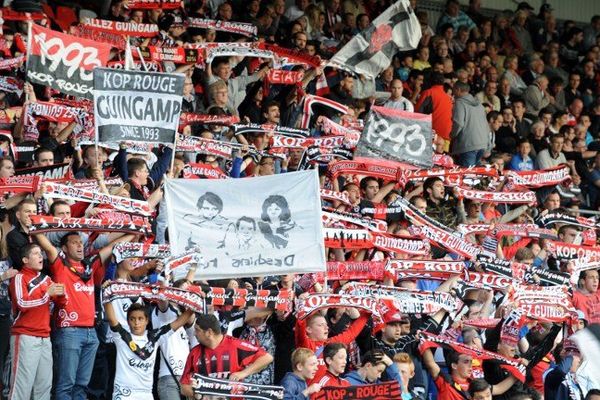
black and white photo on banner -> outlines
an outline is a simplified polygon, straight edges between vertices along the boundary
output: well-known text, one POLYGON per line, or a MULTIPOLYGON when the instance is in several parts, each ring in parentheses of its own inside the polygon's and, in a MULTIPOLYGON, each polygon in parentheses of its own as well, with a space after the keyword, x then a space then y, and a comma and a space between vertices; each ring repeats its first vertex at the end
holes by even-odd
POLYGON ((169 204, 168 229, 172 242, 172 254, 178 254, 197 247, 202 254, 205 264, 198 272, 204 278, 222 278, 238 276, 279 275, 290 273, 326 271, 318 177, 315 170, 306 171, 238 180, 207 180, 167 179, 165 185, 165 201, 169 204))

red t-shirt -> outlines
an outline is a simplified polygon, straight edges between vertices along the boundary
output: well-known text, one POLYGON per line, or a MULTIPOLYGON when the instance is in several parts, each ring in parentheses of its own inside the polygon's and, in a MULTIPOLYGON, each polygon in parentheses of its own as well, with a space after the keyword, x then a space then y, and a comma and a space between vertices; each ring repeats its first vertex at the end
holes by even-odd
POLYGON ((239 372, 244 369, 266 353, 264 349, 230 336, 224 336, 223 340, 215 349, 211 349, 200 344, 193 348, 188 356, 181 380, 181 384, 192 384, 191 380, 194 374, 198 373, 213 378, 227 379, 231 373, 239 372))
MULTIPOLYGON (((77 274, 65 265, 64 261, 61 257, 57 257, 57 259, 50 265, 50 269, 54 282, 64 284, 68 302, 66 305, 55 308, 55 318, 56 326, 61 328, 66 327, 85 327, 89 328, 94 327, 95 314, 94 283, 100 284, 104 273, 104 269, 100 257, 95 257, 91 263, 91 276, 85 281, 77 274)), ((80 274, 84 274, 85 270, 81 262, 70 261, 72 266, 80 274)))
POLYGON ((572 301, 575 308, 584 311, 586 315, 587 320, 590 324, 595 323, 600 323, 600 293, 597 291, 596 293, 589 295, 585 295, 575 290, 572 301))
POLYGON ((450 378, 446 375, 442 371, 434 381, 438 391, 438 400, 463 400, 467 397, 460 392, 468 393, 468 389, 469 383, 468 381, 461 383, 456 382, 450 383, 450 378))
POLYGON ((321 374, 317 373, 312 381, 313 383, 317 383, 321 385, 321 387, 341 387, 352 386, 347 380, 340 377, 334 375, 327 370, 325 372, 321 374))
POLYGON ((550 366, 553 360, 551 353, 545 357, 531 369, 531 373, 532 381, 527 385, 542 395, 544 394, 544 385, 543 376, 550 366))

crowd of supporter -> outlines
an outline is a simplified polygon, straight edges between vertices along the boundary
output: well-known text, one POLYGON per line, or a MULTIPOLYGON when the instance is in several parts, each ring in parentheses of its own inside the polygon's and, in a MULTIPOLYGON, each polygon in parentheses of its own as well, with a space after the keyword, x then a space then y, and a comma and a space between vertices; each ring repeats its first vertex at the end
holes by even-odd
MULTIPOLYGON (((384 277, 383 285, 450 294, 465 302, 465 313, 406 314, 392 308, 378 319, 355 307, 333 307, 299 320, 291 302, 288 311, 252 308, 213 307, 203 315, 167 302, 151 303, 140 299, 119 299, 102 305, 99 294, 104 281, 164 283, 163 260, 157 259, 138 265, 129 258, 116 263, 112 248, 119 242, 169 243, 162 177, 181 178, 187 165, 199 163, 237 179, 282 174, 305 168, 304 148, 289 148, 285 154, 269 152, 272 132, 237 134, 227 125, 193 123, 181 125, 182 134, 234 144, 236 150, 230 161, 210 153, 178 151, 162 145, 145 154, 129 152, 128 143, 113 148, 77 143, 77 123, 37 118, 38 142, 25 141, 21 108, 31 102, 56 100, 65 96, 48 87, 26 83, 23 66, 1 72, 22 82, 20 92, 0 87, 0 107, 4 112, 0 134, 0 179, 13 177, 21 169, 70 163, 71 180, 95 180, 100 191, 149 203, 153 213, 153 237, 116 232, 99 234, 76 232, 30 233, 33 214, 62 218, 94 217, 107 205, 48 198, 43 183, 35 193, 2 193, 0 259, 0 367, 4 399, 176 399, 194 396, 193 373, 238 382, 284 386, 284 399, 308 399, 330 386, 352 386, 397 381, 404 399, 600 399, 600 379, 589 358, 569 337, 589 325, 600 323, 599 269, 585 269, 567 285, 575 314, 560 321, 529 319, 512 334, 506 329, 515 310, 507 299, 511 288, 475 286, 466 291, 458 276, 440 280, 384 277), (470 346, 472 353, 425 346, 425 332, 470 346), (497 360, 476 355, 483 349, 524 366, 524 380, 497 360), (115 177, 122 178, 119 185, 104 185, 115 177)), ((69 33, 82 17, 158 25, 160 33, 152 39, 130 37, 132 47, 180 47, 190 43, 254 41, 226 31, 185 27, 186 17, 251 23, 258 28, 257 39, 325 60, 319 68, 295 64, 291 70, 305 72, 299 85, 289 86, 265 83, 272 61, 240 56, 218 57, 206 64, 155 63, 161 71, 185 73, 183 113, 239 118, 241 123, 268 124, 296 128, 303 115, 302 100, 306 94, 322 96, 348 107, 347 115, 322 108, 313 112, 309 128, 312 137, 324 136, 324 117, 345 126, 361 126, 373 104, 398 110, 432 115, 435 152, 451 156, 455 167, 490 166, 500 173, 546 170, 568 164, 570 183, 536 189, 537 204, 514 206, 462 198, 440 177, 412 181, 404 185, 367 175, 343 175, 329 180, 327 164, 309 166, 318 169, 322 188, 346 193, 350 203, 324 199, 324 205, 359 215, 364 208, 387 209, 401 196, 418 210, 452 230, 464 224, 490 224, 487 234, 468 234, 464 238, 504 259, 569 276, 574 264, 558 257, 548 246, 548 240, 515 233, 503 237, 493 236, 495 224, 531 224, 541 216, 557 213, 578 217, 582 211, 600 211, 600 14, 583 26, 573 21, 558 21, 550 3, 535 11, 527 2, 492 16, 480 9, 494 2, 448 0, 437 22, 414 0, 409 1, 421 25, 422 36, 417 49, 397 53, 374 80, 324 63, 392 4, 386 0, 249 0, 187 0, 179 10, 129 9, 127 0, 113 0, 106 14, 88 5, 64 8, 49 1, 43 9, 48 27, 69 33)), ((203 287, 291 290, 297 299, 320 293, 337 293, 348 281, 319 282, 308 274, 197 281, 193 265, 187 276, 168 285, 197 292, 203 287)), ((0 43, 3 60, 23 55, 27 32, 27 21, 4 21, 0 43)), ((595 249, 597 226, 563 223, 553 225, 558 242, 595 249)), ((376 249, 326 249, 328 261, 351 262, 410 258, 376 249)), ((389 235, 408 236, 413 222, 405 214, 362 214, 386 222, 389 235)), ((448 248, 432 245, 428 260, 458 260, 460 255, 448 248)), ((36 11, 35 2, 13 0, 15 11, 36 11)), ((123 61, 125 53, 113 48, 112 61, 123 61)), ((479 265, 465 260, 465 268, 481 272, 479 265)), ((210 242, 210 238, 197 238, 199 246, 210 242)))

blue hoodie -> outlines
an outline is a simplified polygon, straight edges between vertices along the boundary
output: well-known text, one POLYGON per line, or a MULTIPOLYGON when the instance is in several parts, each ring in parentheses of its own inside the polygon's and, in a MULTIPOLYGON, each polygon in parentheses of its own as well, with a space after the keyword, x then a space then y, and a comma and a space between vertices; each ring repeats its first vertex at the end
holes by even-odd
MULTIPOLYGON (((355 386, 366 385, 374 383, 381 383, 381 380, 377 380, 376 382, 369 382, 365 379, 359 374, 358 369, 348 373, 344 377, 351 385, 355 386)), ((399 384, 402 388, 402 379, 400 374, 398 368, 394 362, 391 365, 387 367, 385 371, 390 380, 396 380, 399 384)))
POLYGON ((310 398, 301 393, 307 388, 307 382, 292 372, 288 372, 284 377, 280 383, 280 384, 284 389, 284 400, 307 400, 310 398))

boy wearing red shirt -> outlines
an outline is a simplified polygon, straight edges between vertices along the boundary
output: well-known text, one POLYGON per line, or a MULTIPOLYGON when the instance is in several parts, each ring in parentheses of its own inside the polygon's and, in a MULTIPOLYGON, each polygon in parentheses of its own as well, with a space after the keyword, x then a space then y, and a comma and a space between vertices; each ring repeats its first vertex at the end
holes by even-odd
POLYGON ((41 272, 43 265, 43 257, 41 248, 34 244, 28 244, 22 250, 22 269, 11 282, 9 289, 12 302, 14 321, 11 332, 10 347, 12 366, 9 398, 16 399, 50 399, 50 391, 52 383, 52 348, 50 338, 50 305, 52 300, 59 306, 64 306, 66 302, 64 285, 55 283, 46 275, 41 272))
POLYGON ((214 315, 202 314, 196 314, 195 334, 199 344, 193 348, 188 356, 181 380, 181 394, 187 397, 194 397, 192 382, 193 374, 199 374, 214 378, 227 379, 233 381, 242 381, 249 376, 263 370, 273 361, 273 357, 263 349, 241 340, 225 335, 221 331, 219 320, 214 315))

